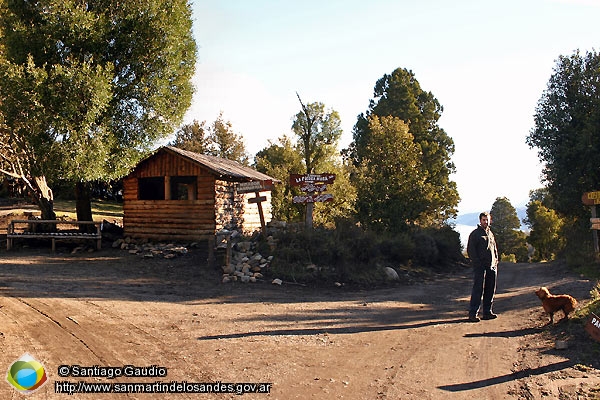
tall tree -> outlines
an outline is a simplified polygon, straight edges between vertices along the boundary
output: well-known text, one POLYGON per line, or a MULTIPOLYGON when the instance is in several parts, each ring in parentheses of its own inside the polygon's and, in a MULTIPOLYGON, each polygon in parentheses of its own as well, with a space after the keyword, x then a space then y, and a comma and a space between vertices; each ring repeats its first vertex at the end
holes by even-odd
MULTIPOLYGON (((337 147, 342 133, 340 115, 334 110, 330 110, 326 111, 323 103, 318 102, 310 103, 305 105, 298 94, 297 95, 301 107, 301 111, 297 113, 292 125, 292 129, 298 138, 297 147, 303 158, 306 172, 307 174, 316 173, 324 164, 337 156, 337 147)), ((313 215, 314 203, 306 203, 306 223, 307 227, 313 227, 313 215)))
POLYGON ((275 185, 271 194, 272 214, 274 219, 289 222, 300 221, 304 214, 304 207, 300 204, 296 204, 292 203, 293 196, 299 194, 298 188, 292 187, 289 183, 290 174, 302 174, 305 169, 301 156, 294 144, 293 139, 287 136, 284 136, 278 139, 278 143, 269 142, 269 146, 259 151, 255 157, 255 168, 259 171, 280 180, 281 184, 275 185))
POLYGON ((193 90, 190 80, 194 71, 196 49, 192 34, 191 8, 187 0, 158 0, 151 2, 100 0, 81 1, 77 0, 0 0, 0 113, 2 120, 0 148, 2 172, 23 179, 28 185, 40 207, 44 218, 54 218, 51 186, 55 179, 69 180, 84 185, 91 181, 112 179, 124 175, 157 140, 173 132, 190 103, 193 90))
POLYGON ((554 208, 568 224, 564 224, 562 231, 566 238, 565 255, 570 264, 578 264, 592 261, 597 258, 589 231, 589 222, 590 210, 582 204, 581 197, 584 192, 599 190, 600 172, 598 168, 600 161, 600 110, 600 53, 593 51, 582 55, 576 50, 571 56, 559 56, 546 88, 538 102, 534 117, 535 124, 526 140, 530 147, 538 148, 538 156, 545 165, 543 172, 546 185, 554 203, 554 208))
POLYGON ((174 140, 169 145, 185 150, 195 152, 201 154, 207 154, 209 147, 209 142, 207 136, 206 120, 200 123, 196 119, 192 123, 183 125, 176 132, 174 140))
POLYGON ((530 227, 530 233, 527 240, 534 249, 532 261, 550 261, 555 259, 561 252, 564 248, 565 242, 562 230, 564 225, 564 221, 554 209, 550 208, 551 201, 546 189, 538 189, 530 192, 530 200, 527 205, 527 216, 524 222, 530 227))
POLYGON ((559 56, 546 88, 537 104, 534 118, 535 124, 526 140, 530 147, 538 148, 538 156, 545 164, 543 172, 548 189, 555 203, 555 210, 566 216, 575 216, 588 217, 588 212, 581 203, 581 197, 584 192, 599 190, 600 174, 600 102, 600 53, 590 52, 582 55, 577 51, 570 56, 559 56))
POLYGON ((230 121, 226 121, 225 122, 222 111, 211 126, 209 137, 209 154, 239 162, 245 165, 249 165, 249 157, 246 151, 242 136, 237 134, 233 129, 233 127, 230 121))
POLYGON ((499 252, 505 255, 515 254, 516 260, 522 262, 527 260, 527 249, 526 245, 525 234, 519 230, 520 226, 520 222, 516 210, 506 197, 497 197, 490 210, 491 218, 491 228, 494 234, 499 252))
POLYGON ((208 127, 206 121, 199 123, 196 119, 190 124, 186 124, 180 127, 170 145, 186 150, 198 153, 216 156, 236 161, 244 165, 249 165, 249 157, 246 151, 242 135, 235 133, 231 122, 224 120, 222 111, 214 122, 208 127))
POLYGON ((369 140, 362 149, 361 163, 358 167, 353 179, 357 192, 356 208, 359 220, 366 227, 391 231, 401 231, 415 221, 423 211, 424 206, 421 201, 427 185, 421 173, 422 154, 420 146, 416 144, 407 124, 397 117, 380 117, 373 115, 369 117, 369 140))
POLYGON ((293 122, 292 129, 298 138, 297 147, 303 158, 307 174, 314 173, 320 168, 322 163, 327 161, 336 156, 338 143, 342 133, 341 122, 338 112, 334 110, 325 111, 325 104, 318 102, 310 103, 305 105, 298 94, 297 94, 301 107, 301 111, 297 113, 293 122))
MULTIPOLYGON (((450 160, 455 148, 453 141, 438 124, 443 108, 431 92, 422 90, 412 71, 398 68, 390 74, 386 74, 376 82, 374 89, 374 98, 370 102, 367 112, 359 116, 353 132, 353 144, 344 152, 357 165, 361 164, 371 140, 370 121, 371 116, 385 117, 392 116, 404 121, 408 126, 414 142, 421 150, 421 160, 418 171, 415 171, 423 180, 425 190, 421 191, 421 197, 411 201, 417 201, 422 205, 422 209, 413 222, 423 225, 441 225, 449 218, 456 216, 459 199, 456 183, 450 180, 450 176, 456 168, 450 160)), ((385 155, 380 161, 381 166, 394 161, 385 155)), ((412 207, 406 203, 405 207, 412 207)))

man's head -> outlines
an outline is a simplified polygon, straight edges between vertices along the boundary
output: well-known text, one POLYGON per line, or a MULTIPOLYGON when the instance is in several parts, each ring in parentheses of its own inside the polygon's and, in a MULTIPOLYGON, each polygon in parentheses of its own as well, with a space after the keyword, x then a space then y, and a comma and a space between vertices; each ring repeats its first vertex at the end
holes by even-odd
POLYGON ((491 221, 491 217, 489 213, 487 212, 483 212, 479 214, 480 225, 485 229, 490 225, 491 221))

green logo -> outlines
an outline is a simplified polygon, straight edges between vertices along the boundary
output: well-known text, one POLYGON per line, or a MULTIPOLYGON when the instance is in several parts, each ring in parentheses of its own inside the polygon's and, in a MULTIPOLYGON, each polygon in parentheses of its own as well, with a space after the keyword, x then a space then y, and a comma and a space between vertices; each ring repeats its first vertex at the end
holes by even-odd
POLYGON ((25 353, 11 365, 7 373, 7 381, 15 388, 21 392, 26 394, 31 393, 42 387, 47 381, 47 376, 43 365, 27 353, 25 353))

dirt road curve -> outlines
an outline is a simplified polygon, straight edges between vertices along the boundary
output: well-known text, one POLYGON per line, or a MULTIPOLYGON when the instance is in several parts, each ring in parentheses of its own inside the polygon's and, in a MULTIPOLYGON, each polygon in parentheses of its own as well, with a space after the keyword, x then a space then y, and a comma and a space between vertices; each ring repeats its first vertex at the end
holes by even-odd
POLYGON ((557 292, 568 292, 585 303, 593 283, 567 272, 560 264, 501 264, 495 310, 500 318, 475 324, 465 322, 471 280, 468 272, 421 284, 368 291, 349 291, 343 288, 317 290, 293 286, 274 286, 266 283, 220 285, 218 272, 204 267, 204 255, 192 253, 174 260, 146 259, 115 250, 77 255, 51 255, 47 249, 0 253, 0 399, 23 398, 4 379, 9 366, 25 352, 44 364, 49 382, 27 399, 160 399, 164 398, 249 399, 554 399, 600 398, 600 370, 580 363, 579 356, 586 346, 556 351, 546 328, 541 328, 546 318, 533 291, 542 284, 557 292), (113 393, 68 395, 55 391, 69 388, 58 384, 66 381, 106 384, 172 382, 203 383, 272 383, 269 394, 184 394, 114 393, 134 387, 112 385, 113 393), (166 377, 60 377, 58 372, 61 365, 67 365, 71 374, 78 366, 96 367, 95 373, 124 372, 124 365, 135 365, 137 374, 150 371, 149 366, 168 373, 166 377))

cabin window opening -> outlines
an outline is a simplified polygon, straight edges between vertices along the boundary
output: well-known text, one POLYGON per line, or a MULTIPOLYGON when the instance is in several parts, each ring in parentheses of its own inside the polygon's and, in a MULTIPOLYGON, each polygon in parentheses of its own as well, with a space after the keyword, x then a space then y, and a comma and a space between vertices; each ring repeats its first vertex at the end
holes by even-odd
POLYGON ((151 177, 147 178, 138 178, 138 196, 139 200, 165 200, 165 192, 164 177, 151 177))
POLYGON ((197 176, 170 176, 171 190, 171 200, 197 200, 197 176))

